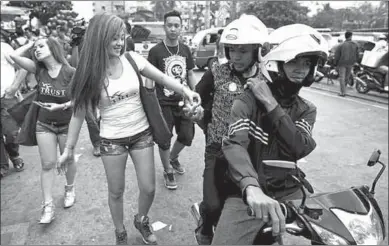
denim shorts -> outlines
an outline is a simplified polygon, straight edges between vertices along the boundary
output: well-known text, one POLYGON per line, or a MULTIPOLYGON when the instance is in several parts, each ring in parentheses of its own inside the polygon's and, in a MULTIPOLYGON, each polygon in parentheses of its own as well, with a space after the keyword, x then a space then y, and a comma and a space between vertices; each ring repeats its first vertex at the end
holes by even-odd
POLYGON ((111 139, 101 138, 100 143, 100 151, 102 156, 109 156, 120 155, 128 152, 134 150, 139 150, 154 146, 154 142, 150 128, 133 136, 129 137, 122 138, 116 139, 111 139))
POLYGON ((57 135, 67 135, 69 126, 69 124, 64 124, 58 125, 54 123, 47 123, 39 121, 37 121, 36 126, 36 133, 51 133, 57 135))

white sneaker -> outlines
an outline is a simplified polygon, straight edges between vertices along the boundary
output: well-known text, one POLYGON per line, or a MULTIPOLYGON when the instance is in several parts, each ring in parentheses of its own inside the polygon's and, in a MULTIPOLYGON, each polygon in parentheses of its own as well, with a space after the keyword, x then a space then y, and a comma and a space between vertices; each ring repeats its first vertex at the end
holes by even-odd
POLYGON ((50 202, 45 204, 43 202, 42 207, 42 214, 39 223, 42 224, 48 224, 52 222, 55 218, 55 207, 53 203, 54 202, 50 202))
POLYGON ((385 86, 384 89, 384 91, 389 91, 389 86, 385 86))
POLYGON ((70 185, 65 185, 64 205, 64 208, 68 208, 74 205, 75 201, 75 190, 74 185, 68 186, 70 185))

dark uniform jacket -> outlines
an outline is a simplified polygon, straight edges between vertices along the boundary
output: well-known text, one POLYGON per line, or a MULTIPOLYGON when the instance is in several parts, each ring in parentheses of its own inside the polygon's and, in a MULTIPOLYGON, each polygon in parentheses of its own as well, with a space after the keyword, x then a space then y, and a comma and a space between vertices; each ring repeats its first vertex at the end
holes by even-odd
POLYGON ((267 160, 279 160, 296 162, 300 159, 306 156, 314 150, 316 144, 312 136, 312 131, 316 116, 316 108, 313 104, 297 95, 287 100, 277 100, 279 104, 275 109, 270 112, 266 112, 260 102, 256 100, 251 91, 246 91, 240 98, 234 101, 230 118, 228 134, 223 140, 222 150, 229 163, 229 176, 234 183, 240 187, 241 196, 249 185, 261 187, 268 196, 276 197, 286 195, 294 192, 299 188, 296 182, 287 178, 289 174, 299 175, 305 177, 304 173, 298 168, 292 169, 263 165, 262 161, 267 160))

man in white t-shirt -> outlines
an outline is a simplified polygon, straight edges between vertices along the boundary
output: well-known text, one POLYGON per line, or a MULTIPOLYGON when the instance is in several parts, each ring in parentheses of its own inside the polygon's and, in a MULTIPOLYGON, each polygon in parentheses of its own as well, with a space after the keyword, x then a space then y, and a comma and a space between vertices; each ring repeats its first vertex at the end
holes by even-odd
POLYGON ((7 43, 6 43, 2 34, 1 39, 1 128, 1 148, 0 152, 1 158, 1 178, 7 174, 9 167, 9 159, 11 160, 16 171, 22 171, 24 167, 24 163, 22 159, 19 155, 19 146, 16 141, 19 129, 14 119, 8 114, 7 110, 16 104, 18 101, 16 97, 16 93, 21 83, 26 78, 27 71, 17 67, 9 56, 10 53, 14 52, 13 48, 7 43))

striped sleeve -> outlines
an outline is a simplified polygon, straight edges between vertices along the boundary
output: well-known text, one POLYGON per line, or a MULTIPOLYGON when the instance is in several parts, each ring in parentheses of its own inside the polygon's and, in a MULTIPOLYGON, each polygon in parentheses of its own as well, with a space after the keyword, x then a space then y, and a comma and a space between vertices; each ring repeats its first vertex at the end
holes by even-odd
POLYGON ((283 109, 279 105, 272 111, 268 113, 265 117, 265 119, 271 128, 271 132, 273 132, 277 137, 281 150, 285 153, 290 156, 291 160, 296 161, 306 156, 314 150, 316 146, 316 143, 312 136, 312 131, 316 118, 316 107, 310 105, 305 111, 301 113, 300 117, 294 122, 289 115, 285 113, 283 109))
POLYGON ((259 187, 258 176, 257 172, 252 164, 250 156, 247 149, 250 143, 249 135, 255 134, 259 138, 267 142, 267 137, 259 130, 252 126, 250 120, 252 116, 254 103, 247 103, 241 100, 235 100, 233 104, 229 123, 230 123, 228 135, 224 137, 223 142, 222 150, 226 159, 228 160, 230 177, 240 188, 243 194, 248 185, 259 187))

